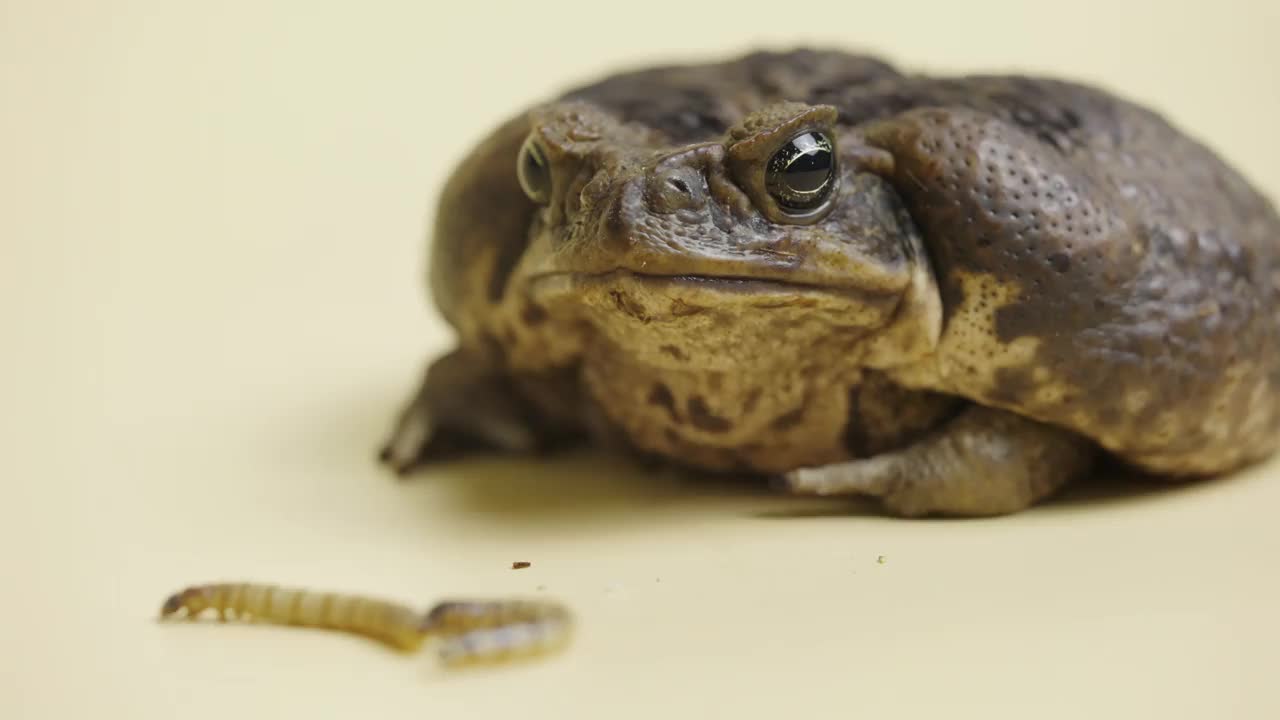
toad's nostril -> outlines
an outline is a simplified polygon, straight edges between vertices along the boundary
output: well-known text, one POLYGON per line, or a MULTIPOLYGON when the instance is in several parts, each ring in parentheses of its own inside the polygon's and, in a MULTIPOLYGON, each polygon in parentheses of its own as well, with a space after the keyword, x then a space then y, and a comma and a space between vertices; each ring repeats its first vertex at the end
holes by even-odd
POLYGON ((663 213, 668 213, 698 208, 704 201, 704 186, 700 177, 695 170, 687 168, 660 170, 650 175, 646 194, 652 211, 663 213))

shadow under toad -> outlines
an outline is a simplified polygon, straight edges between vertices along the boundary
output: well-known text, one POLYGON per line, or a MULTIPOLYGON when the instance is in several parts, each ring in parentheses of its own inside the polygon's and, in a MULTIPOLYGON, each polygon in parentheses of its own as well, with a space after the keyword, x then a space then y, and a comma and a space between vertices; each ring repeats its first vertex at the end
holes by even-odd
MULTIPOLYGON (((439 465, 423 472, 417 480, 447 487, 450 498, 462 512, 503 522, 581 521, 617 523, 621 517, 629 524, 684 513, 692 516, 742 516, 778 520, 801 520, 807 518, 844 518, 852 521, 886 517, 876 499, 863 497, 819 498, 784 495, 772 489, 767 479, 757 477, 708 475, 669 467, 645 467, 629 457, 590 449, 539 458, 473 457, 439 465)), ((1176 482, 1108 464, 1026 512, 1047 515, 1087 512, 1103 507, 1141 508, 1173 498, 1206 491, 1229 478, 1176 482)), ((965 518, 924 518, 916 522, 966 522, 965 518)))
MULTIPOLYGON (((505 525, 612 526, 643 523, 662 524, 681 516, 690 523, 710 517, 749 517, 778 520, 802 520, 806 518, 846 518, 852 520, 885 517, 876 500, 862 497, 818 498, 783 495, 770 487, 768 479, 743 475, 711 475, 640 462, 631 456, 582 447, 534 457, 479 453, 431 463, 402 478, 377 463, 376 454, 398 406, 386 393, 373 393, 358 413, 348 413, 329 430, 341 432, 341 439, 327 436, 326 453, 350 452, 367 461, 369 470, 390 484, 398 481, 408 494, 434 506, 444 502, 461 517, 505 525)), ((1174 482, 1144 476, 1114 463, 1104 463, 1089 478, 1073 483, 1052 498, 1027 511, 1046 514, 1073 513, 1104 506, 1137 507, 1176 496, 1205 491, 1218 480, 1174 482)), ((933 518, 916 522, 960 522, 964 519, 933 518)))
POLYGON ((434 464, 403 479, 408 486, 426 485, 427 502, 449 501, 452 511, 503 523, 536 523, 629 524, 668 521, 674 516, 702 517, 750 514, 780 507, 792 499, 772 494, 764 480, 747 477, 708 476, 671 467, 645 467, 628 457, 591 449, 582 449, 535 457, 475 456, 434 464))
POLYGON ((677 518, 691 522, 696 518, 737 516, 784 507, 796 499, 774 494, 764 479, 741 476, 712 476, 686 471, 667 464, 645 463, 632 456, 584 447, 566 449, 542 455, 526 456, 478 451, 428 463, 402 477, 380 463, 377 456, 404 398, 390 384, 350 397, 328 397, 326 403, 338 412, 317 414, 303 437, 294 439, 290 450, 345 482, 365 482, 396 489, 410 502, 421 503, 436 513, 443 507, 455 518, 502 525, 596 527, 650 523, 656 526, 677 518))

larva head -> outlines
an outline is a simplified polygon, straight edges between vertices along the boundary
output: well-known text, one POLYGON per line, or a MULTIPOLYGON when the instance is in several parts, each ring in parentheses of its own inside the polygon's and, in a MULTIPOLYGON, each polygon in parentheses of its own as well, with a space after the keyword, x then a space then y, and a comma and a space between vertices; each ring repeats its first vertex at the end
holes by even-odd
POLYGON ((162 618, 170 617, 185 609, 187 616, 193 617, 210 606, 211 589, 205 586, 187 588, 168 597, 162 606, 160 614, 162 618))
POLYGON ((168 597, 162 606, 160 614, 162 618, 171 616, 184 607, 183 593, 175 593, 168 597))

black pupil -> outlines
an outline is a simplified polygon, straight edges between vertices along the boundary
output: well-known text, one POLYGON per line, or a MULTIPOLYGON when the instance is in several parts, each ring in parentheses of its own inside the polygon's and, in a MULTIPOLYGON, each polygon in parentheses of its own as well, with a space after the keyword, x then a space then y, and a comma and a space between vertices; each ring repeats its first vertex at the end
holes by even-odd
POLYGON ((769 163, 767 180, 771 191, 780 204, 791 209, 810 209, 820 204, 825 197, 834 170, 834 156, 829 139, 821 133, 807 132, 793 138, 773 156, 769 163))
MULTIPOLYGON (((814 143, 804 145, 805 149, 800 149, 796 141, 792 141, 796 153, 784 170, 788 185, 797 192, 813 192, 821 188, 826 182, 832 166, 831 151, 814 143)), ((810 139, 812 135, 807 135, 803 138, 810 139)))

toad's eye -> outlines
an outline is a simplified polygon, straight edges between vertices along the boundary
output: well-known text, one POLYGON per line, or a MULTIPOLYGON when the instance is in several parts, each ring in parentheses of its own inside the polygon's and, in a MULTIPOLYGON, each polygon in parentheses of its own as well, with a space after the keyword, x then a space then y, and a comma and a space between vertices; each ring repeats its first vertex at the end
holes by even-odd
POLYGON ((532 201, 539 204, 547 204, 550 200, 552 185, 550 168, 544 150, 534 138, 530 137, 525 142, 521 148, 517 162, 517 173, 519 182, 523 190, 532 201))
POLYGON ((828 197, 835 183, 835 157, 831 140, 823 132, 807 131, 793 137, 771 157, 766 168, 766 186, 768 191, 781 208, 790 212, 801 214, 819 207, 828 197))

